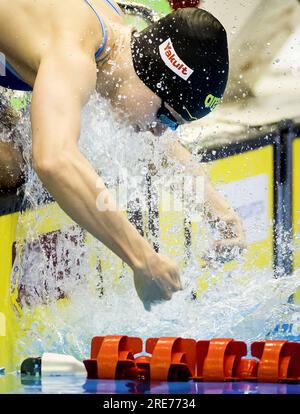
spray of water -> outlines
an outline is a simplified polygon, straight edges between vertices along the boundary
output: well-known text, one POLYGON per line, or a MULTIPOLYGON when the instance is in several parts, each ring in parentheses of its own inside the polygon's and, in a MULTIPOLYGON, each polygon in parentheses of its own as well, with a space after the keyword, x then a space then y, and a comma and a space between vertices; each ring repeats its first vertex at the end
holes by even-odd
MULTIPOLYGON (((32 208, 34 219, 27 224, 22 214, 19 221, 17 253, 13 267, 12 289, 17 289, 22 312, 16 350, 19 359, 48 352, 55 352, 71 354, 81 359, 88 356, 91 338, 96 335, 123 334, 142 337, 177 336, 206 339, 214 337, 233 337, 249 342, 271 336, 275 326, 298 314, 296 307, 286 302, 299 283, 297 275, 275 280, 270 269, 254 269, 241 258, 234 270, 225 271, 224 266, 215 264, 214 268, 208 271, 207 289, 195 299, 193 294, 198 288, 198 279, 203 272, 198 262, 199 253, 209 245, 209 239, 193 244, 189 258, 182 267, 183 291, 176 293, 170 301, 154 305, 150 312, 146 311, 135 293, 131 271, 106 250, 101 243, 85 234, 75 223, 66 225, 60 222, 61 231, 44 238, 38 237, 38 229, 48 218, 49 210, 37 208, 40 203, 46 201, 49 196, 31 167, 31 145, 28 116, 20 124, 28 177, 24 190, 24 200, 32 208), (21 240, 21 227, 26 234, 26 247, 21 240)), ((95 95, 84 110, 80 148, 110 188, 128 183, 127 202, 133 209, 140 206, 146 227, 145 209, 149 199, 144 197, 149 164, 155 173, 151 177, 153 195, 174 176, 173 185, 182 172, 181 167, 175 162, 162 167, 167 142, 174 138, 171 134, 157 139, 149 134, 137 134, 120 124, 114 117, 108 104, 95 95), (131 181, 127 177, 141 177, 131 181)), ((183 262, 183 251, 169 250, 168 244, 156 234, 156 239, 164 253, 168 254, 178 262, 183 262)), ((170 232, 183 238, 182 224, 174 221, 170 232)), ((178 186, 172 185, 176 197, 180 197, 178 186)), ((189 202, 190 212, 194 208, 192 198, 189 202)), ((150 233, 146 231, 145 236, 151 239, 150 233)))

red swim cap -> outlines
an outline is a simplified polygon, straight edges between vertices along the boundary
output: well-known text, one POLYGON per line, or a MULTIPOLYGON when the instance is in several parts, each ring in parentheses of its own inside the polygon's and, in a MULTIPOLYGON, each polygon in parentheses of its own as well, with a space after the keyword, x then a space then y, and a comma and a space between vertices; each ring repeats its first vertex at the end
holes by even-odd
POLYGON ((192 7, 196 7, 200 6, 201 0, 168 0, 169 3, 173 10, 176 10, 180 8, 192 7))

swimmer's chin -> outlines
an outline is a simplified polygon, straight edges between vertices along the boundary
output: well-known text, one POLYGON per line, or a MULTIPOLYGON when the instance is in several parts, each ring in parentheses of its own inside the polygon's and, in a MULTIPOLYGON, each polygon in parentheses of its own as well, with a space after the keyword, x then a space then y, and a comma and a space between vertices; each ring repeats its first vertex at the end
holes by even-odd
POLYGON ((155 307, 155 306, 163 303, 165 301, 161 300, 157 300, 155 301, 147 302, 149 301, 143 302, 143 304, 145 311, 150 312, 152 311, 153 307, 155 307))

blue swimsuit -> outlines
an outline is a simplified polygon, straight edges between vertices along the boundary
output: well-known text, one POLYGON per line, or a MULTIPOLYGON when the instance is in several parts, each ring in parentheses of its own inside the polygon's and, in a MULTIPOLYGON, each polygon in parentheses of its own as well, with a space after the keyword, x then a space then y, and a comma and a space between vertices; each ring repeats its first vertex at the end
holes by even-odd
MULTIPOLYGON (((11 89, 25 91, 32 91, 32 87, 25 83, 22 79, 9 63, 5 60, 5 76, 0 76, 0 86, 11 89)), ((96 15, 100 23, 103 35, 103 39, 102 43, 97 51, 95 55, 95 59, 97 60, 103 51, 105 47, 107 40, 107 32, 103 20, 89 1, 90 0, 84 0, 96 15)), ((111 0, 104 0, 121 16, 123 15, 116 6, 111 0)))

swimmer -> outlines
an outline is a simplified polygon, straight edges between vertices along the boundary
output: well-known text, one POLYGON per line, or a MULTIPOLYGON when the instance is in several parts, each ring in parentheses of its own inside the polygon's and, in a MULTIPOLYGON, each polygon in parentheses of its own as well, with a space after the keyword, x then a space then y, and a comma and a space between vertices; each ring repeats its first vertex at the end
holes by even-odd
MULTIPOLYGON (((176 130, 179 125, 196 120, 210 113, 219 102, 224 92, 228 76, 228 54, 226 32, 220 22, 209 13, 197 8, 178 9, 140 32, 125 23, 122 11, 113 0, 14 0, 13 7, 10 0, 2 0, 0 4, 0 51, 5 58, 6 75, 0 77, 0 86, 17 90, 32 91, 31 113, 33 165, 41 180, 60 206, 72 219, 102 242, 132 268, 137 294, 146 306, 160 300, 170 300, 174 292, 182 289, 178 267, 171 259, 155 252, 151 245, 145 240, 116 207, 102 180, 99 188, 99 178, 92 166, 79 150, 77 145, 80 134, 82 108, 95 90, 109 100, 114 111, 119 114, 120 120, 133 126, 136 131, 150 131, 158 137, 168 129, 176 130), (110 206, 109 210, 99 211, 96 207, 96 200, 100 192, 110 206)), ((171 145, 172 156, 177 157, 185 166, 188 173, 205 178, 205 210, 210 221, 226 223, 223 229, 224 239, 216 243, 216 251, 243 245, 244 237, 240 218, 221 195, 215 190, 199 164, 179 142, 171 145)))

